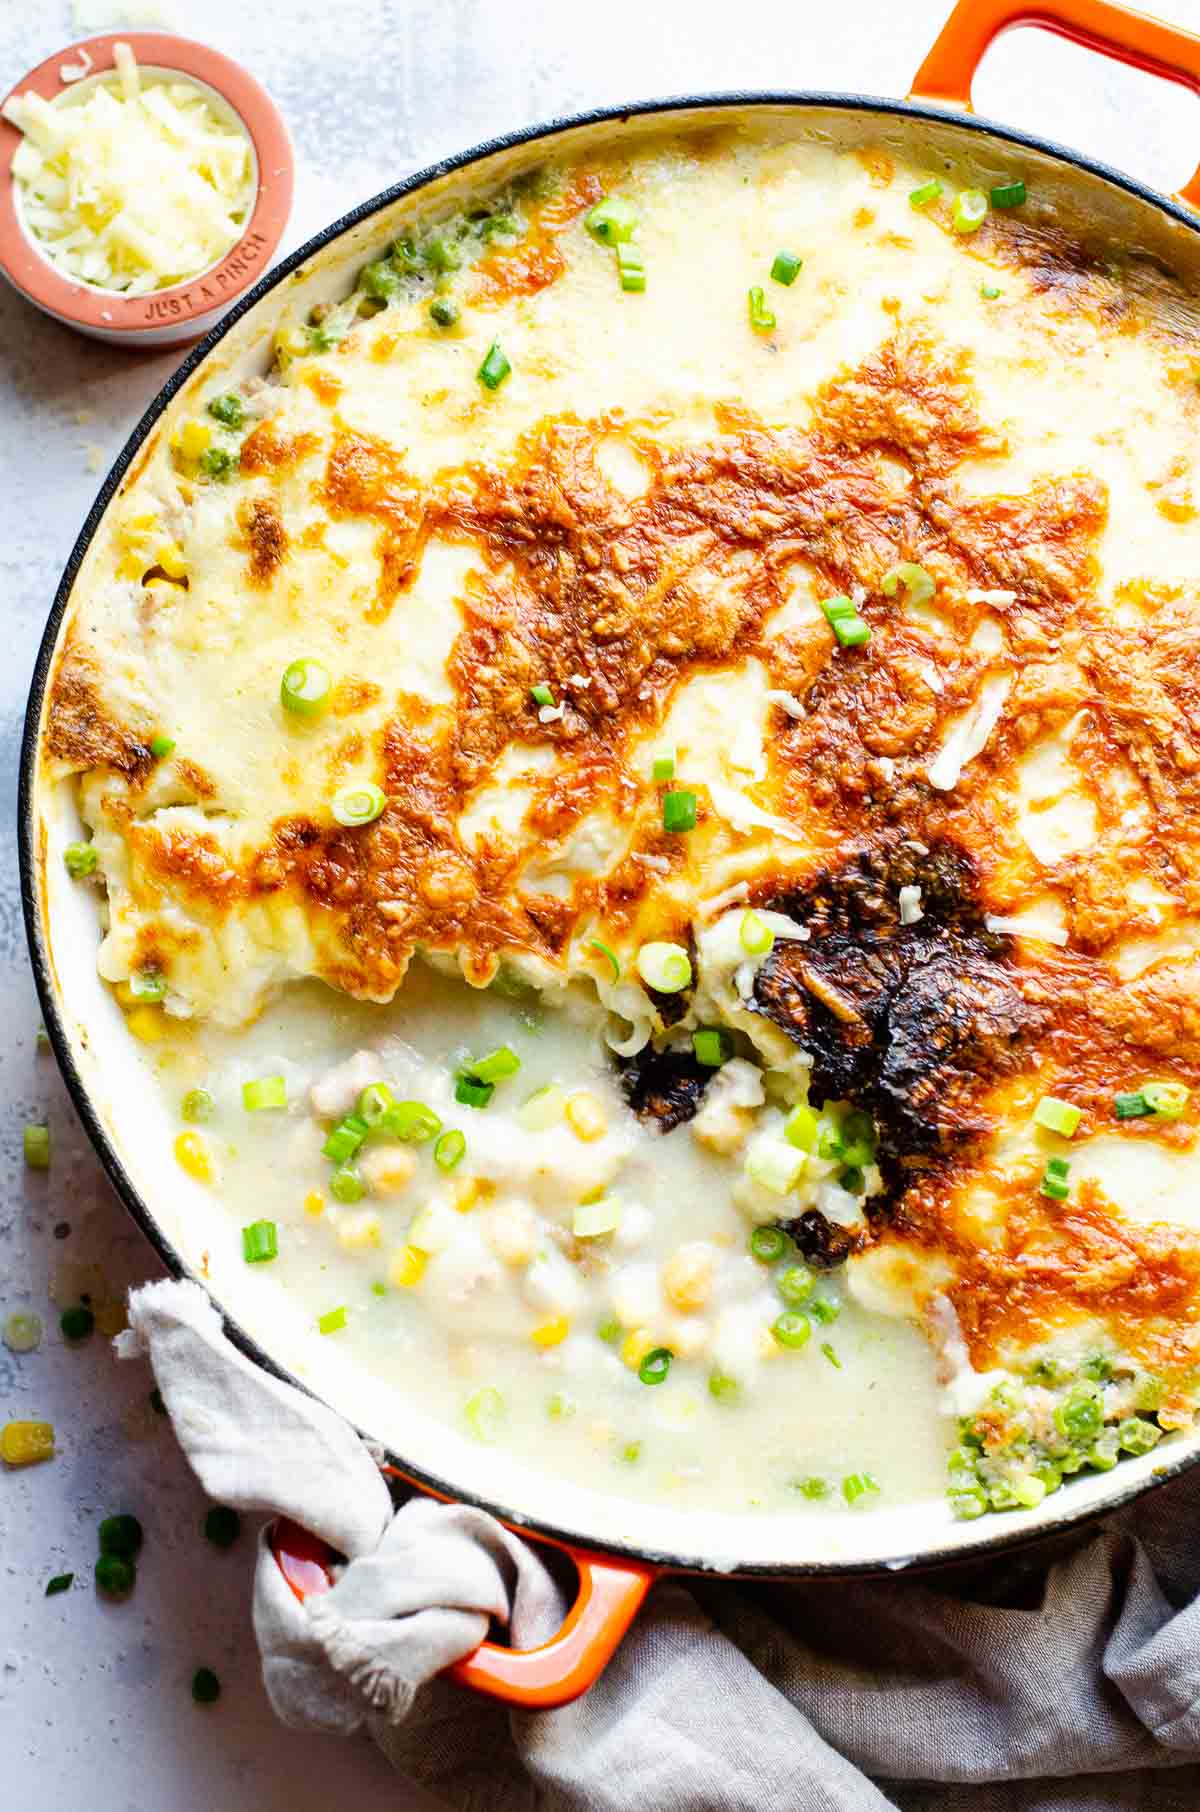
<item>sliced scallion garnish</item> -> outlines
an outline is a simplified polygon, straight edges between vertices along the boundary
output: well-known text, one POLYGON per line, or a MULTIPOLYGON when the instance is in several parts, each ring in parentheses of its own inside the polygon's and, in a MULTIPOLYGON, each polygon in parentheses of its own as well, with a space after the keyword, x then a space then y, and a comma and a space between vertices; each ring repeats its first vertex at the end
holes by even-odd
POLYGON ((676 767, 676 755, 674 750, 666 751, 654 758, 652 768, 652 777, 657 784, 674 778, 676 767))
POLYGON ((425 1104, 414 1100, 404 1100, 387 1105, 379 1124, 379 1131, 404 1142, 425 1143, 434 1138, 442 1130, 442 1123, 438 1115, 425 1104))
POLYGON ((1069 1195, 1069 1163, 1062 1158, 1052 1157, 1047 1160, 1039 1185, 1039 1190, 1042 1195, 1054 1200, 1066 1200, 1069 1195))
POLYGON ((285 1078, 280 1074, 267 1077, 249 1080, 243 1084, 242 1093, 243 1106, 246 1112, 254 1112, 285 1109, 287 1105, 287 1087, 285 1078))
POLYGON ((596 240, 607 246, 614 247, 630 240, 638 224, 639 214, 632 204, 616 196, 610 196, 600 200, 584 217, 585 228, 596 240))
POLYGON ((1023 179, 1016 179, 993 187, 990 192, 991 206, 1000 209, 1009 209, 1023 205, 1026 199, 1026 186, 1023 179))
POLYGON ((765 956, 771 951, 774 941, 774 933, 758 913, 751 909, 743 913, 739 929, 739 943, 748 956, 765 956))
POLYGON ((982 190, 968 189, 960 192, 956 197, 953 209, 953 226, 956 233, 964 236, 974 233, 982 224, 988 212, 988 197, 982 190))
POLYGON ((286 711, 298 716, 313 717, 322 712, 328 703, 332 692, 332 679, 326 668, 314 659, 302 658, 294 661, 285 669, 280 684, 281 704, 286 711))
POLYGON ((1150 1081, 1142 1085, 1141 1095, 1155 1117, 1165 1119, 1177 1119, 1182 1116, 1191 1092, 1185 1085, 1168 1081, 1150 1081))
POLYGON ((318 1317, 318 1331, 323 1335, 328 1335, 346 1328, 348 1318, 348 1310, 343 1304, 318 1317))
POLYGON ((773 280, 785 286, 791 286, 802 267, 802 258, 788 251, 782 250, 777 252, 773 261, 770 274, 773 280))
POLYGON ((943 186, 940 180, 936 178, 931 178, 910 192, 909 198, 910 206, 914 209, 919 210, 928 206, 941 195, 943 186))
POLYGON ((477 372, 478 381, 491 391, 497 390, 511 372, 512 368, 498 341, 494 341, 490 346, 477 372))
POLYGON ((460 1104, 479 1109, 487 1108, 494 1092, 494 1084, 482 1082, 469 1075, 459 1075, 455 1082, 455 1100, 460 1104))
POLYGON ((520 1059, 510 1047, 502 1046, 483 1057, 466 1063, 463 1067, 466 1074, 480 1082, 493 1084, 516 1074, 520 1068, 520 1059))
POLYGON ((1077 1128, 1081 1117, 1081 1109, 1054 1096, 1045 1096, 1038 1103, 1033 1117, 1036 1124, 1063 1137, 1070 1138, 1077 1128))
POLYGON ((553 692, 550 686, 544 682, 540 682, 530 688, 530 696, 534 703, 541 707, 553 707, 555 702, 553 692))
POLYGON ((935 582, 923 566, 912 562, 901 562, 891 568, 881 579, 881 589, 886 597, 894 597, 902 585, 908 602, 918 606, 929 602, 935 594, 935 582))
POLYGON ((260 1220, 242 1228, 243 1257, 246 1263, 260 1263, 275 1259, 278 1255, 277 1225, 268 1220, 260 1220))
POLYGON ((714 1069, 723 1066, 728 1060, 732 1051, 732 1045, 728 1034, 723 1028, 703 1027, 694 1031, 692 1035, 693 1051, 697 1061, 703 1066, 714 1069))
POLYGON ((444 1171, 449 1172, 457 1166, 465 1155, 467 1142, 464 1134, 459 1129, 451 1129, 441 1134, 434 1147, 433 1155, 435 1164, 444 1171))
POLYGON ((683 946, 669 942, 651 942, 642 946, 637 954, 636 965, 640 976, 647 986, 658 992, 671 994, 680 992, 690 984, 692 979, 692 966, 688 952, 683 946))
POLYGON ((839 645, 844 648, 863 646, 869 642, 871 634, 870 626, 860 615, 852 600, 848 596, 841 595, 821 601, 820 607, 839 645))
POLYGON ((694 792, 684 789, 666 791, 662 798, 662 821, 664 830, 673 833, 684 833, 694 829, 697 821, 697 798, 694 792))
POLYGON ((766 306, 763 288, 755 286, 748 290, 748 310, 750 325, 755 332, 765 333, 772 331, 776 326, 776 319, 772 311, 766 306))
POLYGON ((612 972, 612 978, 614 982, 619 981, 621 976, 621 967, 619 959, 613 949, 605 942, 598 938, 592 938, 587 941, 587 947, 596 950, 608 963, 612 972))
POLYGON ((616 248, 616 259, 621 289, 626 292, 637 293, 643 292, 646 287, 645 267, 640 249, 632 243, 619 243, 616 248))
POLYGON ((372 783, 364 783, 357 786, 344 789, 335 796, 331 808, 335 821, 347 828, 364 826, 376 820, 384 811, 387 801, 381 789, 372 783))

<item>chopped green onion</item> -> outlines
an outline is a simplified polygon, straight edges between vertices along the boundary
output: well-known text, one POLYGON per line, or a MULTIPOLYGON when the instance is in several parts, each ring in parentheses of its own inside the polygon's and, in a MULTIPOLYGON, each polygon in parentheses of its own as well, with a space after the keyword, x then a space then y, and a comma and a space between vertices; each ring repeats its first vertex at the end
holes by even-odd
POLYGON ((584 226, 595 239, 606 246, 615 247, 630 240, 637 226, 639 218, 637 210, 628 202, 618 197, 606 197, 592 207, 584 218, 584 226))
POLYGON ((810 1476, 795 1482, 795 1488, 806 1498, 812 1501, 818 1501, 828 1496, 830 1491, 830 1486, 825 1479, 815 1476, 810 1476))
POLYGON ((358 281, 359 287, 372 299, 385 302, 400 289, 401 275, 389 259, 382 259, 362 267, 358 281))
POLYGON ((360 1093, 357 1109, 357 1116, 371 1129, 379 1128, 389 1107, 393 1105, 394 1098, 388 1084, 380 1082, 368 1086, 360 1093))
POLYGON ((454 301, 447 297, 436 297, 431 301, 428 311, 430 318, 437 327, 445 329, 455 325, 460 315, 460 309, 454 301))
POLYGON ((507 1412, 504 1398, 496 1388, 487 1386, 474 1394, 464 1406, 464 1415, 473 1434, 481 1442, 490 1443, 496 1439, 507 1412))
POLYGON ((365 1119, 357 1115, 347 1115, 330 1131, 321 1148, 322 1154, 336 1166, 345 1164, 354 1157, 366 1138, 370 1129, 365 1119))
POLYGON ((880 1488, 875 1478, 869 1473, 848 1474, 842 1481, 842 1491, 847 1505, 852 1506, 868 1495, 879 1493, 880 1488))
POLYGON ((678 993, 687 988, 692 980, 692 966, 688 952, 683 946, 668 942, 651 942, 641 947, 637 954, 636 965, 639 975, 646 985, 657 992, 671 994, 678 993))
POLYGON ((91 1337, 95 1327, 95 1317, 93 1311, 86 1305, 80 1304, 69 1307, 63 1311, 60 1317, 60 1329, 65 1339, 74 1342, 79 1342, 91 1337))
POLYGON ((457 245, 450 239, 442 235, 436 235, 427 240, 423 248, 423 256, 428 266, 434 270, 443 273, 459 268, 462 262, 461 253, 457 245))
POLYGON ((969 189, 960 192, 956 197, 953 210, 953 222, 954 230, 961 235, 967 235, 976 231, 982 224, 988 212, 988 198, 981 190, 969 189))
POLYGON ((737 1378, 715 1367, 710 1373, 708 1383, 710 1395, 719 1402, 732 1403, 740 1399, 741 1387, 737 1378))
POLYGON ((1151 1081, 1142 1085, 1141 1094, 1147 1106, 1156 1117, 1173 1120, 1182 1117, 1191 1091, 1183 1084, 1161 1081, 1151 1081))
POLYGON ((640 1439, 626 1443, 622 1448, 620 1456, 621 1461, 626 1464, 635 1464, 640 1459, 643 1445, 640 1439))
POLYGON ((40 1344, 43 1333, 43 1325, 39 1316, 32 1311, 14 1311, 6 1319, 0 1334, 6 1347, 14 1353, 22 1354, 34 1351, 40 1344))
POLYGON ((1153 1112, 1142 1091, 1119 1093, 1114 1098, 1114 1111, 1116 1118, 1120 1120, 1147 1116, 1153 1112))
POLYGON ((481 1082, 468 1075, 459 1075, 455 1082, 455 1098, 458 1103, 478 1109, 486 1108, 490 1101, 494 1092, 494 1084, 481 1082))
POLYGON ((439 1168, 446 1172, 452 1171, 461 1161, 465 1154, 467 1144, 465 1136, 459 1129, 450 1129, 441 1135, 434 1146, 433 1157, 439 1168))
POLYGON ((340 343, 345 336, 346 327, 332 318, 309 326, 307 330, 307 334, 310 350, 319 353, 327 352, 340 343))
POLYGON ((162 734, 157 734, 151 738, 148 746, 151 754, 155 759, 164 759, 172 753, 176 745, 175 740, 162 734))
POLYGON ((901 562, 891 568, 881 579, 881 588, 885 596, 894 597, 902 585, 908 602, 916 606, 926 604, 934 595, 936 583, 924 567, 912 562, 901 562))
POLYGON ((646 287, 645 267, 640 249, 631 243, 619 243, 616 248, 616 259, 621 288, 624 293, 643 293, 646 287))
POLYGON ((732 1044, 728 1033, 722 1029, 705 1027, 695 1030, 692 1035, 692 1046, 696 1061, 708 1068, 719 1068, 727 1062, 732 1053, 732 1044))
POLYGON ((805 1316, 799 1312, 789 1311, 780 1315, 772 1325, 771 1332, 778 1345, 789 1350, 799 1350, 806 1346, 811 1336, 811 1325, 805 1316))
POLYGON ((802 267, 802 258, 784 249, 776 253, 771 268, 770 274, 773 280, 785 286, 791 286, 802 267))
POLYGON ((661 1384, 668 1376, 674 1355, 669 1348, 660 1346, 652 1349, 643 1359, 638 1368, 638 1377, 642 1384, 650 1386, 661 1384))
POLYGON ((1055 1200, 1066 1200, 1069 1195, 1069 1163, 1064 1159, 1053 1157, 1047 1160, 1039 1185, 1039 1190, 1042 1195, 1055 1200))
POLYGON ((183 1097, 180 1110, 182 1119, 190 1123, 202 1123, 211 1119, 215 1111, 215 1101, 210 1092, 203 1088, 196 1087, 190 1090, 183 1097))
POLYGON ((697 819, 697 803, 696 794, 688 790, 668 790, 662 797, 662 821, 664 830, 673 833, 688 832, 695 828, 697 819))
POLYGON ((775 1279, 776 1287, 781 1297, 790 1308, 796 1308, 807 1301, 811 1295, 815 1285, 815 1279, 812 1272, 804 1264, 797 1264, 789 1267, 775 1279))
POLYGON ((346 1327, 348 1319, 348 1312, 343 1304, 318 1317, 318 1330, 320 1334, 327 1335, 340 1331, 346 1327))
POLYGON ((510 1047, 502 1046, 478 1060, 472 1060, 464 1064, 464 1072, 479 1082, 494 1083, 508 1078, 517 1073, 521 1066, 519 1057, 510 1047))
POLYGON ((144 1534, 139 1520, 130 1513, 122 1513, 103 1518, 98 1529, 98 1545, 102 1555, 131 1559, 139 1552, 143 1544, 144 1534))
POLYGON ((281 704, 286 711, 302 717, 313 717, 321 713, 329 702, 332 690, 332 679, 326 668, 314 659, 302 658, 294 661, 285 669, 280 684, 281 704))
POLYGON ((67 1591, 73 1583, 74 1573, 67 1573, 54 1576, 48 1581, 45 1589, 44 1596, 48 1597, 61 1594, 67 1591))
POLYGON ((652 778, 657 783, 661 783, 674 778, 676 767, 676 753, 672 750, 655 757, 652 766, 652 778))
POLYGON ((1001 287, 985 282, 981 284, 980 293, 983 299, 991 300, 998 299, 1002 293, 1001 287))
POLYGON ((606 960, 610 966, 614 982, 619 981, 621 976, 621 966, 618 957, 609 945, 602 940, 597 938, 588 939, 587 947, 600 953, 606 960))
POLYGON ((821 602, 820 607, 840 646, 847 648, 864 645, 869 642, 871 634, 870 626, 859 614, 852 600, 845 596, 838 596, 821 602))
POLYGON ((547 1413, 552 1419, 559 1420, 571 1419, 577 1412, 578 1404, 564 1392, 558 1391, 553 1393, 547 1400, 546 1409, 547 1413))
POLYGON ((1039 1101, 1033 1116, 1035 1124, 1069 1139, 1078 1127, 1081 1117, 1081 1109, 1054 1096, 1046 1096, 1039 1101))
POLYGON ((136 1581, 136 1566, 132 1561, 115 1554, 102 1553, 95 1563, 94 1575, 97 1588, 111 1598, 125 1598, 131 1593, 136 1581))
POLYGON ((840 1305, 835 1301, 825 1297, 814 1297, 808 1305, 807 1312, 815 1319, 824 1325, 830 1324, 836 1321, 840 1313, 840 1305))
POLYGON ((940 180, 936 178, 931 178, 910 192, 909 198, 910 206, 918 210, 923 209, 935 200, 941 195, 943 186, 940 180))
POLYGON ((25 1164, 30 1169, 46 1171, 50 1166, 50 1134, 48 1125, 39 1123, 28 1123, 23 1130, 23 1147, 25 1164))
POLYGON ((200 468, 208 476, 220 479, 228 478, 237 468, 239 463, 237 455, 222 446, 212 446, 204 451, 200 460, 200 468))
POLYGON ((785 1138, 799 1150, 810 1153, 815 1149, 819 1124, 819 1116, 811 1106, 802 1104, 793 1108, 788 1115, 783 1128, 785 1138))
POLYGON ((493 341, 477 373, 478 380, 491 391, 496 391, 510 373, 512 368, 498 341, 493 341))
POLYGON ((98 853, 94 844, 89 841, 68 845, 64 851, 64 864, 70 876, 74 879, 86 878, 94 873, 98 866, 98 853))
POLYGON ((1130 1417, 1117 1424, 1116 1434, 1119 1445, 1124 1452, 1133 1455, 1149 1452, 1162 1439, 1162 1431, 1156 1424, 1138 1417, 1130 1417))
POLYGON ((739 941, 743 950, 750 956, 765 956, 771 951, 774 941, 774 932, 754 910, 748 910, 743 913, 739 928, 739 941))
POLYGON ((204 1535, 211 1544, 222 1549, 229 1549, 237 1540, 241 1527, 241 1520, 237 1511, 231 1507, 218 1505, 209 1509, 205 1517, 203 1527, 204 1535))
POLYGON ((254 1112, 285 1109, 287 1105, 287 1086, 285 1078, 280 1074, 246 1081, 243 1085, 242 1092, 243 1108, 248 1112, 254 1112))
POLYGON ((158 1002, 165 998, 167 990, 165 979, 158 971, 150 969, 132 972, 128 984, 131 995, 137 1000, 147 1002, 158 1002))
POLYGON ((195 1671, 191 1685, 192 1698, 198 1704, 212 1704, 219 1698, 221 1689, 219 1679, 213 1670, 202 1666, 195 1671))
POLYGON ((753 286, 748 292, 748 308, 750 325, 754 331, 763 333, 772 331, 776 326, 776 317, 766 305, 763 288, 753 286))
POLYGON ((564 1090, 556 1084, 548 1084, 532 1093, 517 1111, 516 1117, 524 1129, 536 1132, 546 1130, 560 1122, 563 1117, 567 1098, 564 1090))
POLYGON ((749 1250, 754 1258, 763 1264, 773 1264, 783 1257, 788 1247, 787 1237, 779 1227, 771 1225, 763 1225, 754 1228, 749 1237, 749 1250))
POLYGON ((225 426, 235 430, 241 426, 244 419, 244 409, 240 397, 233 392, 211 399, 207 406, 209 414, 225 426))
POLYGON ((597 1337, 607 1344, 614 1345, 620 1339, 622 1331, 622 1323, 614 1316, 610 1316, 597 1326, 597 1337))
POLYGON ((332 803, 332 813, 336 821, 344 827, 359 827, 375 821, 384 811, 387 801, 382 790, 372 783, 364 783, 358 786, 344 789, 337 794, 332 803))
POLYGON ((553 692, 550 686, 544 682, 540 682, 530 688, 530 695, 534 703, 542 707, 552 707, 555 702, 553 692))
POLYGON ((990 200, 993 207, 1001 209, 1013 208, 1024 204, 1026 197, 1026 186, 1023 179, 1016 179, 992 188, 990 192, 990 200))
POLYGON ((573 1210, 572 1233, 577 1238, 589 1239, 599 1237, 616 1230, 621 1220, 621 1206, 617 1198, 602 1196, 599 1200, 579 1203, 573 1210))
POLYGON ((243 1227, 242 1232, 243 1257, 246 1263, 260 1263, 274 1260, 278 1255, 277 1228, 273 1221, 261 1220, 243 1227))
POLYGON ((334 1170, 329 1181, 329 1188, 336 1201, 344 1205, 352 1205, 362 1200, 366 1193, 366 1186, 359 1172, 352 1163, 343 1163, 334 1170))
POLYGON ((836 1369, 841 1370, 842 1366, 841 1362, 838 1358, 834 1349, 828 1341, 821 1344, 821 1352, 826 1358, 836 1369))
POLYGON ((438 1115, 423 1103, 413 1100, 389 1103, 377 1128, 389 1136, 405 1142, 425 1143, 437 1136, 442 1130, 442 1123, 438 1115))

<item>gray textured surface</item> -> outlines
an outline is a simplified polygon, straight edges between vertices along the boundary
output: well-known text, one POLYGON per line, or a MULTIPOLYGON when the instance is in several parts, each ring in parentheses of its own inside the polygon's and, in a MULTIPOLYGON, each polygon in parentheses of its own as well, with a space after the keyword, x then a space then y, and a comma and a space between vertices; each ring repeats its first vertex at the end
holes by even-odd
MULTIPOLYGON (((35 1052, 36 1015, 17 898, 12 800, 27 677, 59 572, 108 462, 175 362, 175 355, 139 356, 102 349, 53 326, 5 290, 0 296, 0 566, 9 658, 0 679, 0 749, 9 803, 0 825, 0 1313, 32 1306, 50 1328, 42 1350, 19 1360, 0 1347, 0 1415, 46 1415, 58 1426, 61 1452, 51 1464, 0 1479, 0 1797, 9 1812, 82 1802, 105 1812, 323 1812, 334 1798, 366 1808, 429 1804, 396 1781, 370 1746, 295 1736, 273 1726, 257 1679, 248 1612, 250 1539, 220 1555, 198 1533, 204 1505, 162 1422, 147 1409, 145 1374, 113 1363, 102 1340, 69 1351, 58 1336, 48 1291, 72 1292, 71 1265, 99 1264, 109 1292, 156 1273, 151 1254, 109 1193, 77 1130, 50 1061, 35 1052), (89 1585, 97 1519, 113 1509, 136 1509, 148 1536, 137 1592, 124 1607, 99 1604, 89 1585), (49 1180, 22 1173, 21 1125, 33 1113, 51 1118, 56 1158, 49 1180), (197 1664, 215 1666, 226 1688, 217 1708, 194 1708, 187 1686, 197 1664), (74 1591, 45 1601, 44 1580, 74 1568, 74 1591)), ((733 87, 810 87, 901 94, 933 36, 949 0, 764 1, 734 10, 720 0, 607 0, 601 9, 515 0, 359 0, 350 8, 319 0, 163 0, 160 17, 244 60, 276 94, 295 136, 300 184, 288 245, 414 166, 522 122, 636 96, 733 87)), ((1073 143, 1165 187, 1184 180, 1200 154, 1197 108, 1190 95, 1023 32, 993 51, 976 91, 978 110, 1073 143)), ((86 29, 151 19, 113 5, 0 0, 0 87, 86 29)), ((1158 0, 1156 11, 1200 30, 1198 0, 1158 0)))

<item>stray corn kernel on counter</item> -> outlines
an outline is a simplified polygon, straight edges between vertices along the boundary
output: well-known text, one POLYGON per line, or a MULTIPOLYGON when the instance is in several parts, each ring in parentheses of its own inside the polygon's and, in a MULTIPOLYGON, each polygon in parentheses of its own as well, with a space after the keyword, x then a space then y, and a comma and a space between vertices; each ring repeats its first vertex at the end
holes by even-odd
POLYGON ((768 127, 704 132, 545 170, 381 244, 332 301, 277 322, 270 365, 231 386, 193 384, 111 508, 79 584, 50 696, 46 759, 77 798, 81 836, 64 854, 71 885, 96 891, 98 962, 171 1114, 179 1186, 218 1203, 229 1249, 304 1306, 316 1370, 329 1346, 469 1436, 625 1498, 809 1514, 945 1495, 957 1518, 1022 1512, 1192 1425, 1200 1376, 1200 839, 1200 527, 1191 487, 1200 447, 1200 334, 1193 306, 1161 273, 1091 261, 1018 178, 990 186, 768 127))

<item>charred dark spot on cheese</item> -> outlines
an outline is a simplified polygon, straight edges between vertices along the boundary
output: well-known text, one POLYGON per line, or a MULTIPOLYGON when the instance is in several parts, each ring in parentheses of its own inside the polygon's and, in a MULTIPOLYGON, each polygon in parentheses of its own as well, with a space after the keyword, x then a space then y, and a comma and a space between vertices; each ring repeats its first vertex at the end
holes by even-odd
POLYGON ((810 942, 779 939, 756 977, 754 1007, 813 1055, 812 1093, 819 1097, 851 1100, 871 1111, 878 1126, 880 1162, 896 1181, 906 1159, 952 1152, 989 1130, 979 1101, 988 1082, 1016 1067, 1043 1020, 1043 1009, 1028 998, 1005 941, 986 932, 973 867, 965 854, 945 843, 925 853, 901 843, 860 850, 841 866, 775 905, 810 928, 810 942), (897 901, 900 886, 920 886, 922 916, 916 924, 901 925, 897 901))
POLYGON ((120 724, 105 707, 96 676, 79 649, 73 635, 67 653, 58 670, 50 696, 47 717, 47 741, 51 753, 82 768, 106 766, 131 778, 152 760, 148 749, 131 731, 120 724))
POLYGON ((809 1209, 797 1217, 778 1223, 792 1239, 802 1257, 815 1269, 829 1270, 844 1264, 865 1242, 865 1231, 859 1227, 848 1228, 831 1221, 817 1209, 809 1209))
POLYGON ((258 497, 247 501, 239 513, 240 523, 250 555, 250 578, 255 584, 266 585, 287 557, 288 539, 277 503, 271 497, 258 497))
POLYGON ((714 1072, 699 1064, 690 1052, 657 1049, 648 1044, 640 1053, 620 1063, 620 1083, 627 1102, 639 1118, 665 1133, 691 1119, 698 1110, 705 1090, 714 1072))

